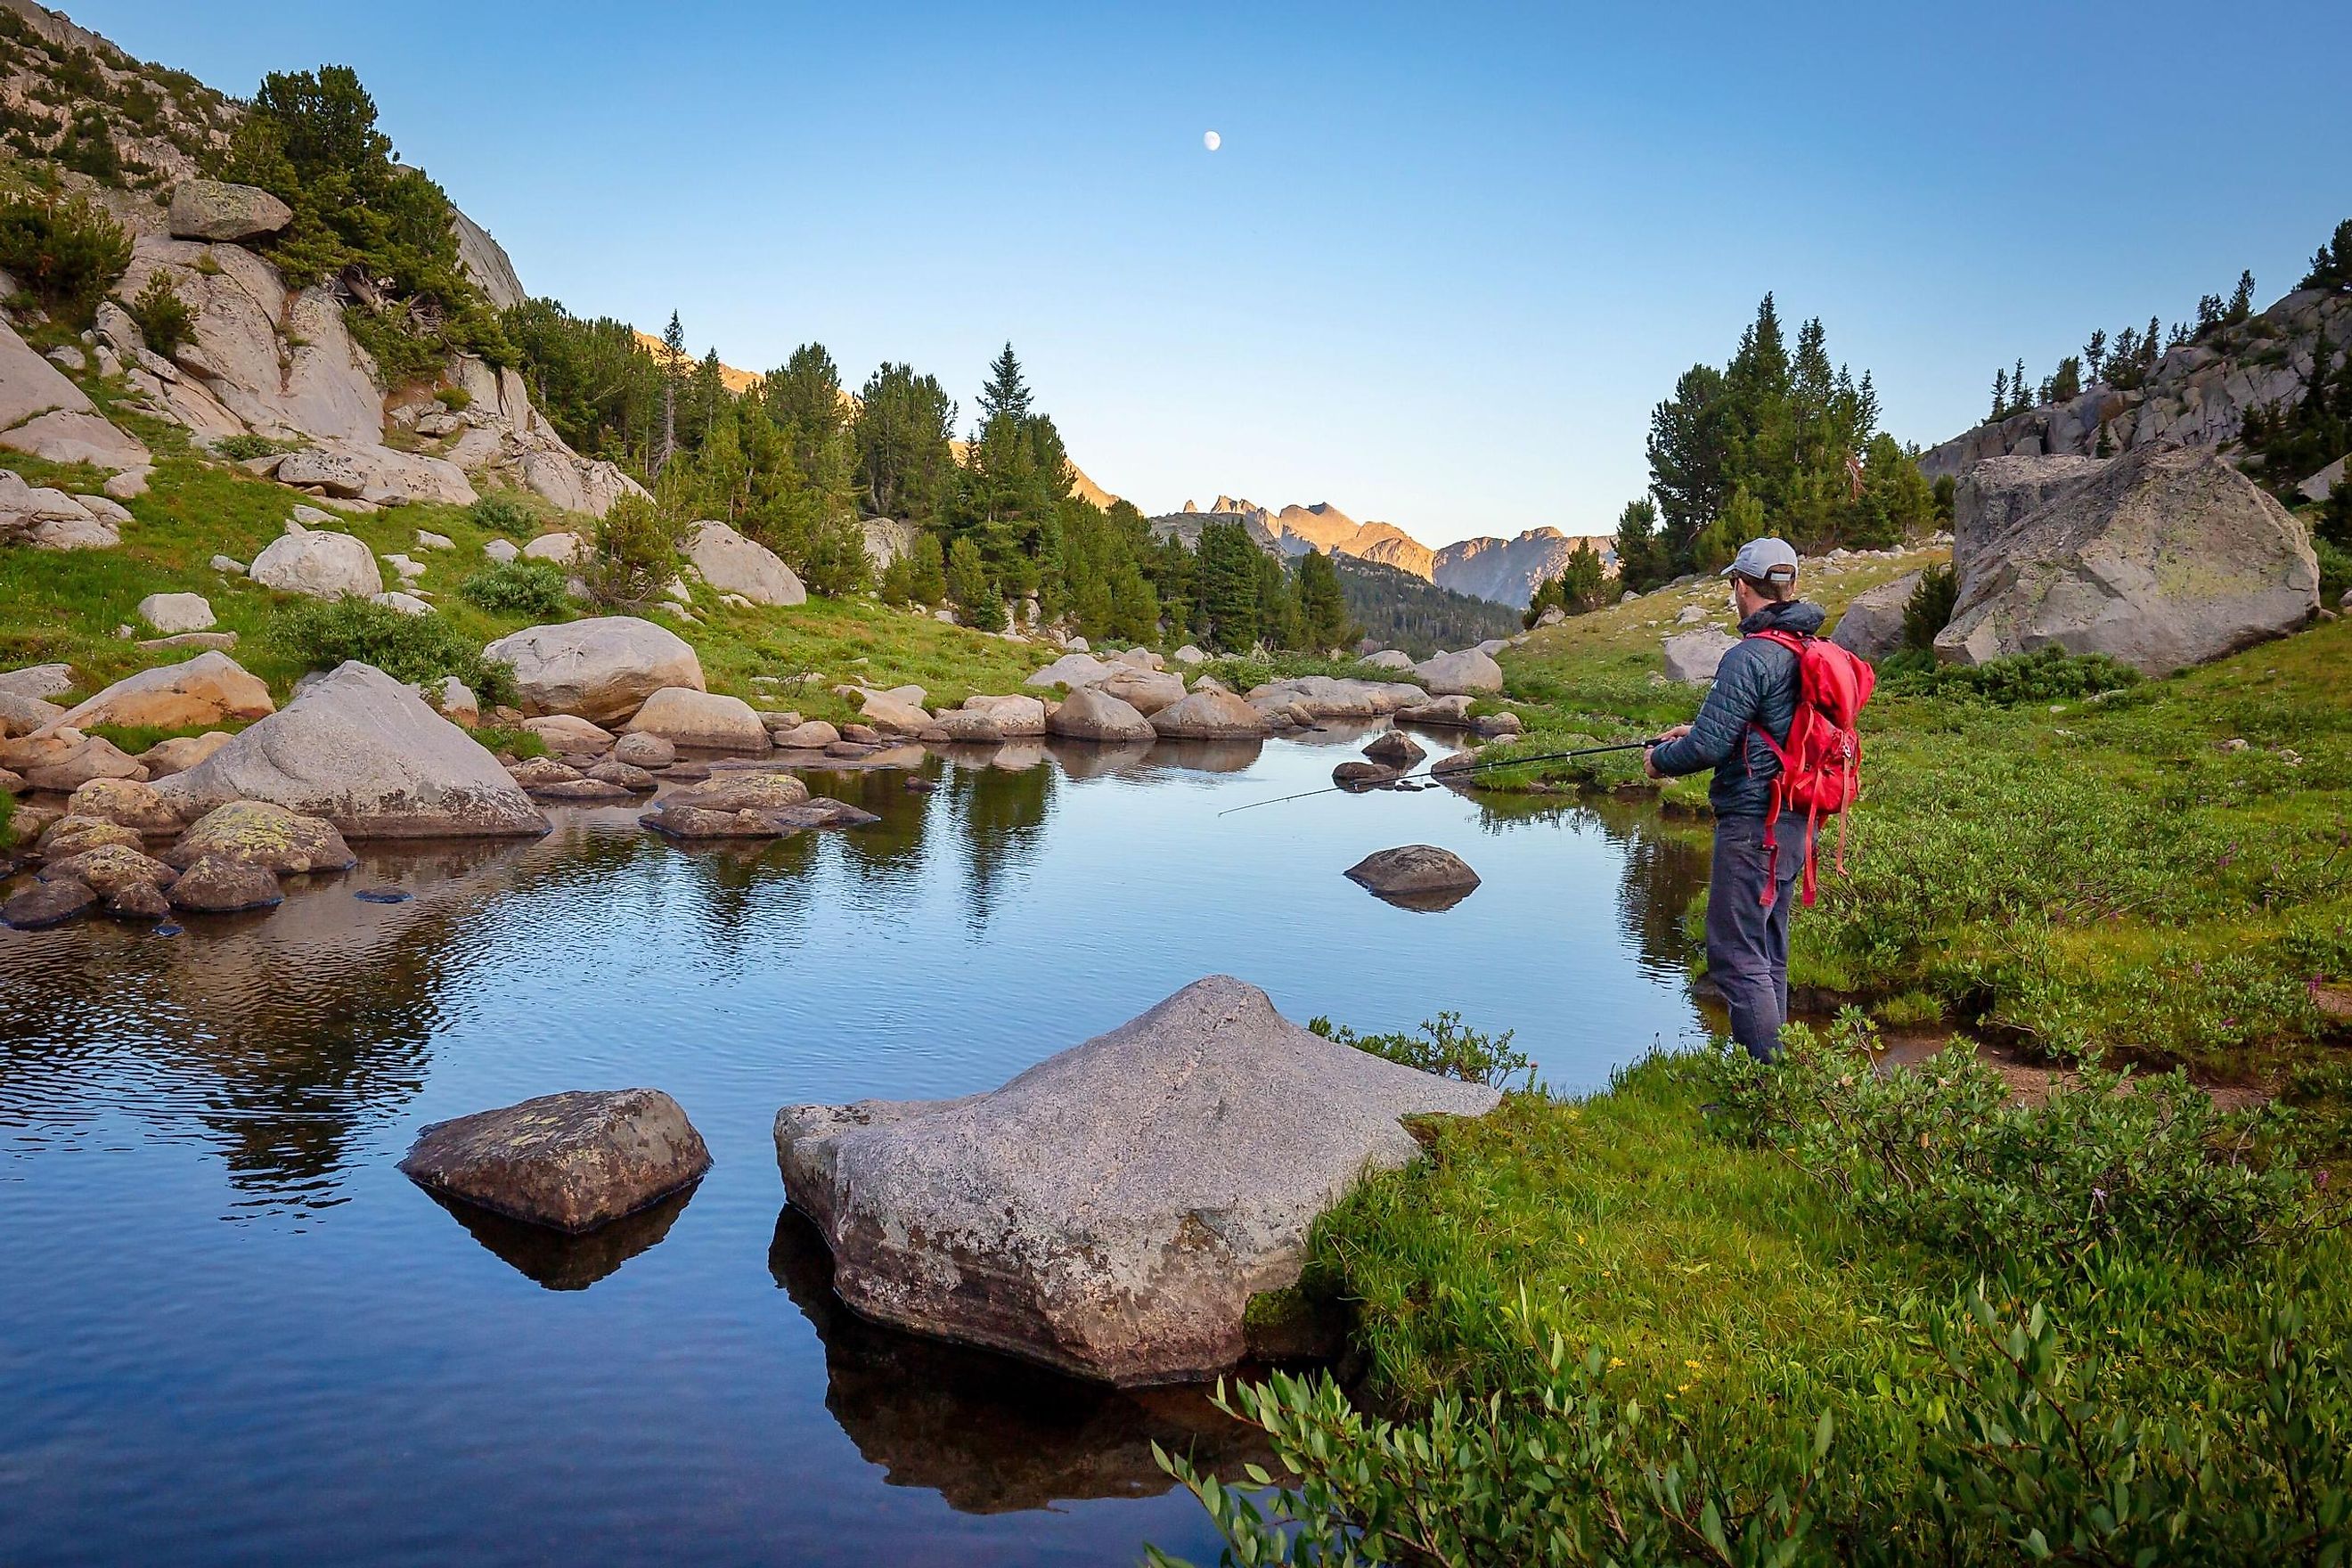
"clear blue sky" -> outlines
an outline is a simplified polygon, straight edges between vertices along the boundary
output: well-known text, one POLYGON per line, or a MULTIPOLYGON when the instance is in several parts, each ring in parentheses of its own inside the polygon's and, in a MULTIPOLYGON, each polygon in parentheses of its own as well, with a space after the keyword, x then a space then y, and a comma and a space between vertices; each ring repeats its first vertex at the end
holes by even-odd
POLYGON ((825 342, 853 384, 885 357, 938 374, 969 411, 987 358, 1009 338, 1083 468, 1152 511, 1224 490, 1274 504, 1325 499, 1437 542, 1542 524, 1601 532, 1643 485, 1647 413, 1694 360, 1720 361, 1767 289, 1790 321, 1820 313, 1834 357, 1874 372, 1895 434, 1932 444, 1974 423, 1996 367, 2021 354, 2037 378, 2096 327, 2183 318, 2252 266, 2264 303, 2293 285, 2315 243, 2352 209, 2352 116, 2345 112, 2352 5, 2305 4, 1768 6, 789 5, 404 2, 391 8, 286 0, 80 0, 68 13, 129 48, 244 96, 267 69, 353 64, 397 146, 506 245, 530 290, 656 330, 678 309, 693 346, 761 371, 808 339, 825 342))

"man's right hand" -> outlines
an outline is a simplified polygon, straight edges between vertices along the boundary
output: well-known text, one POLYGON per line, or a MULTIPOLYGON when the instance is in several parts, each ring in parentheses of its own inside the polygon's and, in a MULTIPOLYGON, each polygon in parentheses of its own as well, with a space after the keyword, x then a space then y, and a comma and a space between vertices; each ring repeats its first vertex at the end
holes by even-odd
POLYGON ((1662 780, 1665 776, 1658 772, 1653 760, 1654 746, 1683 738, 1691 732, 1692 725, 1685 723, 1670 728, 1655 738, 1649 748, 1645 748, 1643 757, 1643 766, 1646 776, 1653 780, 1662 780))

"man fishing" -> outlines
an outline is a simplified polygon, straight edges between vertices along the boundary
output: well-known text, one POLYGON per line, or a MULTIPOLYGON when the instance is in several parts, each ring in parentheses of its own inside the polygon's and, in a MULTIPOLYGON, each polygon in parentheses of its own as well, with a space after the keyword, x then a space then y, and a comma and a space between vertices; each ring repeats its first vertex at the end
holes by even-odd
POLYGON ((1760 537, 1743 545, 1727 569, 1742 638, 1723 658, 1696 721, 1666 731, 1644 753, 1645 771, 1654 780, 1713 769, 1708 794, 1715 818, 1713 856, 1705 934, 1708 973, 1728 1004, 1733 1036, 1754 1058, 1769 1062, 1780 1055, 1779 1033, 1786 1019, 1791 886, 1810 862, 1814 825, 1804 809, 1790 809, 1778 784, 1801 696, 1801 653, 1826 619, 1822 608, 1796 597, 1799 554, 1783 540, 1760 537))

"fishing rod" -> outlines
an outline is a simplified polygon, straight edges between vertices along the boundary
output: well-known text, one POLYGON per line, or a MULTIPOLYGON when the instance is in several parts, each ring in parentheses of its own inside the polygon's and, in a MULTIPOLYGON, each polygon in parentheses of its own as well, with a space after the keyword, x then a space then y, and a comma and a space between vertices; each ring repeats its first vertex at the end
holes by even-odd
POLYGON ((1248 804, 1218 812, 1220 816, 1273 805, 1334 793, 1356 793, 1417 780, 1445 781, 1468 773, 1551 761, 1562 761, 1652 747, 1660 743, 1655 738, 1640 741, 1589 747, 1556 753, 1546 753, 1447 767, 1435 763, 1417 773, 1408 772, 1388 779, 1359 781, 1248 804))

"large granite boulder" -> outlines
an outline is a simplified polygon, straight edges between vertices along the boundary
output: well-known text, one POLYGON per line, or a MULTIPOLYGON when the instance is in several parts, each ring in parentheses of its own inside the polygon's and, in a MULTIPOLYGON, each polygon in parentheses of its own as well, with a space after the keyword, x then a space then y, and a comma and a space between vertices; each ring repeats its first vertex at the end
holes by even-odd
POLYGON ((757 711, 740 698, 681 687, 662 689, 652 693, 625 726, 629 732, 657 735, 677 747, 764 753, 770 747, 769 734, 757 711))
POLYGON ((151 779, 161 779, 184 771, 207 758, 234 739, 232 732, 216 731, 194 736, 177 736, 160 742, 137 756, 137 761, 145 767, 151 779))
POLYGON ((206 598, 195 593, 163 593, 149 595, 138 604, 135 614, 154 631, 165 637, 207 630, 215 626, 217 620, 206 598))
POLYGON ((651 622, 633 616, 604 616, 526 628, 492 642, 484 649, 484 659, 511 667, 522 709, 531 714, 571 713, 607 726, 630 718, 655 691, 667 688, 707 689, 702 670, 693 647, 672 632, 651 622))
POLYGON ((277 710, 267 686, 223 652, 206 651, 181 663, 156 667, 122 679, 68 710, 58 723, 81 728, 100 724, 178 729, 214 725, 229 720, 250 721, 266 717, 277 710))
POLYGON ((410 689, 370 666, 352 661, 313 681, 282 710, 251 726, 206 760, 158 784, 158 791, 192 816, 237 799, 270 802, 301 815, 324 818, 348 837, 519 837, 546 832, 549 822, 485 749, 434 710, 410 689))
POLYGON ((37 700, 45 700, 67 694, 75 689, 76 679, 71 665, 64 663, 47 663, 0 672, 0 694, 14 695, 37 700))
POLYGON ((1045 721, 1049 733, 1071 739, 1102 742, 1150 742, 1158 734, 1150 720, 1129 704, 1094 686, 1075 689, 1045 721))
POLYGON ((398 1168, 421 1186, 526 1222, 577 1235, 638 1211, 698 1181, 713 1163, 707 1145, 672 1097, 656 1089, 634 1089, 614 1091, 572 1091, 539 1097, 508 1107, 425 1126, 398 1168))
POLYGON ((250 579, 270 588, 316 598, 373 597, 383 592, 382 573, 374 554, 366 543, 354 536, 331 531, 306 531, 281 534, 255 556, 247 572, 250 579))
POLYGON ((34 352, 9 324, 0 321, 0 446, 58 462, 87 462, 115 471, 150 466, 153 458, 141 441, 107 422, 86 394, 44 356, 34 352))
POLYGON ((1268 721, 1251 703, 1225 690, 1198 690, 1150 717, 1150 723, 1160 737, 1184 740, 1219 740, 1260 738, 1267 734, 1268 721))
POLYGON ((768 548, 744 536, 724 522, 705 520, 693 525, 684 548, 688 561, 714 590, 740 595, 756 605, 770 606, 799 605, 807 602, 806 589, 795 573, 768 548))
MULTIPOLYGON (((1027 739, 1044 736, 1048 732, 1046 707, 1042 699, 1024 695, 994 695, 978 694, 966 699, 960 711, 985 714, 992 722, 1002 739, 1027 739)), ((950 716, 946 711, 938 716, 942 722, 950 716)))
POLYGON ((1738 639, 1712 626, 1666 637, 1662 644, 1666 674, 1670 679, 1693 685, 1711 681, 1724 656, 1737 644, 1738 639))
POLYGON ((1937 656, 1948 663, 1977 664, 2053 646, 2074 654, 2103 654, 2159 676, 2202 663, 2304 626, 2319 606, 2317 563, 2306 531, 2278 502, 2210 447, 2137 448, 2021 517, 1990 540, 1961 567, 1955 615, 1935 641, 1937 656))
POLYGON ((1252 705, 1268 713, 1297 705, 1312 718, 1360 719, 1383 716, 1428 700, 1429 693, 1417 684, 1309 675, 1285 679, 1252 688, 1246 697, 1252 705))
POLYGON ((1252 1296, 1296 1284, 1305 1260, 1308 1226, 1368 1171, 1402 1167, 1419 1153, 1401 1119, 1424 1113, 1482 1114, 1498 1102, 1496 1089, 1425 1075, 1314 1035, 1283 1018, 1262 990, 1215 975, 1189 986, 1129 1023, 1042 1062, 992 1092, 958 1100, 786 1107, 775 1120, 775 1142, 788 1196, 821 1230, 835 1255, 834 1287, 845 1303, 869 1319, 1013 1354, 1086 1377, 1130 1385, 1197 1379, 1232 1368, 1247 1349, 1243 1319, 1252 1296))
POLYGON ((1500 693, 1503 687, 1503 673, 1498 663, 1488 652, 1476 648, 1440 654, 1412 667, 1431 694, 1435 696, 1500 693))
POLYGON ((62 727, 0 747, 0 764, 19 773, 30 788, 69 793, 94 778, 120 778, 144 781, 148 775, 144 767, 104 737, 85 735, 72 727, 62 727))
POLYGON ((452 462, 426 455, 394 450, 370 439, 342 440, 322 438, 315 445, 287 456, 276 466, 274 477, 281 483, 337 497, 360 500, 383 507, 414 501, 468 505, 478 497, 464 470, 452 462))
POLYGON ((101 497, 80 497, 55 488, 30 486, 15 471, 0 469, 0 543, 21 542, 36 548, 64 551, 111 547, 121 542, 116 504, 101 497))
POLYGON ((1831 641, 1874 665, 1901 649, 1906 608, 1923 574, 1915 571, 1856 595, 1846 606, 1831 635, 1831 641))
POLYGON ((218 856, 199 857, 179 874, 167 894, 173 909, 198 913, 226 913, 274 907, 284 900, 277 877, 265 868, 244 860, 218 856))
POLYGON ((1097 683, 1124 667, 1097 658, 1087 652, 1080 651, 1066 654, 1026 678, 1024 684, 1046 689, 1061 686, 1075 689, 1097 683))
POLYGON ((1953 537, 1954 563, 1964 580, 1977 555, 2022 518, 2103 469, 2109 459, 2075 456, 1996 456, 1975 464, 1959 477, 1954 493, 1953 537))
POLYGON ((271 193, 257 187, 207 179, 184 181, 173 190, 167 217, 168 231, 173 238, 204 241, 242 242, 278 233, 291 221, 292 212, 288 205, 271 193))
POLYGON ((62 719, 67 710, 53 703, 0 689, 0 739, 28 735, 48 727, 62 719))

